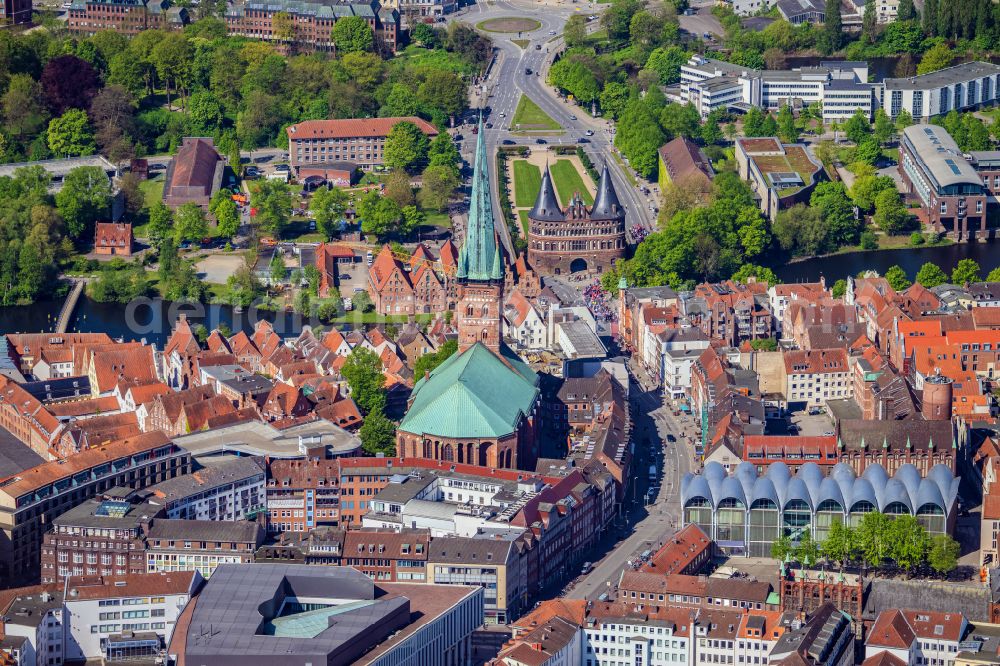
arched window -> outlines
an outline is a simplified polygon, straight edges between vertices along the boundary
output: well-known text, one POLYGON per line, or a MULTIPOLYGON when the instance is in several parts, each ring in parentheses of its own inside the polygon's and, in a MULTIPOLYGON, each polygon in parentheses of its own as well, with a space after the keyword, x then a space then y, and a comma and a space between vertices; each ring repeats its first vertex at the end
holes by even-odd
POLYGON ((488 329, 484 328, 481 333, 481 338, 483 342, 487 341, 489 336, 489 332, 488 329))
POLYGON ((454 460, 454 451, 452 445, 449 443, 445 443, 442 449, 442 454, 441 459, 450 462, 454 460))
POLYGON ((466 310, 466 314, 469 318, 470 317, 474 316, 474 310, 472 305, 468 305, 466 310))
POLYGON ((489 305, 485 303, 482 307, 482 317, 485 318, 489 317, 489 305))

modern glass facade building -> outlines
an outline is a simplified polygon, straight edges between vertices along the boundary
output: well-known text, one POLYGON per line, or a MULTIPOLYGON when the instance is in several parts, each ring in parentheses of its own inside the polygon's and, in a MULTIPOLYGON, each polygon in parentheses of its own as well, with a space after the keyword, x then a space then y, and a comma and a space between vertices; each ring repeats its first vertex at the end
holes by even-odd
POLYGON ((945 465, 936 465, 924 479, 913 465, 903 464, 891 478, 880 464, 870 465, 859 478, 846 463, 837 464, 826 477, 817 464, 807 462, 794 475, 783 462, 772 463, 762 475, 752 463, 742 462, 730 476, 719 463, 709 462, 700 474, 686 474, 682 481, 683 524, 695 523, 714 540, 719 550, 729 555, 770 556, 771 544, 784 534, 795 542, 807 527, 816 540, 823 541, 836 520, 856 527, 865 513, 878 511, 891 515, 913 515, 932 534, 948 533, 953 525, 959 482, 945 465))

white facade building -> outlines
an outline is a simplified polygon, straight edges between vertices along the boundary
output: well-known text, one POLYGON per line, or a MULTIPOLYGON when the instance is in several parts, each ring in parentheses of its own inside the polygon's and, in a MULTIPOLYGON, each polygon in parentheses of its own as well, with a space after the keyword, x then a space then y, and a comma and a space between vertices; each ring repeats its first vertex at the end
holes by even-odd
POLYGON ((877 89, 878 102, 892 118, 896 118, 903 110, 909 111, 915 121, 927 120, 932 116, 943 115, 952 110, 963 110, 997 102, 1000 82, 1000 65, 976 61, 953 66, 927 74, 913 77, 886 79, 877 89))
POLYGON ((67 660, 119 660, 128 654, 157 654, 166 647, 172 635, 178 617, 203 580, 195 570, 169 574, 146 574, 101 578, 70 578, 66 585, 65 614, 67 621, 67 635, 65 655, 67 660))
POLYGON ((867 83, 868 67, 864 62, 842 61, 821 62, 818 66, 784 70, 754 70, 695 55, 681 68, 680 92, 675 101, 694 104, 704 119, 714 109, 747 109, 752 106, 774 111, 787 104, 804 107, 819 103, 822 107, 824 121, 829 122, 847 119, 860 108, 871 119, 876 101, 873 85, 867 83))
POLYGON ((212 462, 191 474, 168 480, 149 488, 162 501, 168 519, 231 521, 248 519, 263 511, 266 505, 265 474, 262 462, 254 457, 233 457, 217 462, 212 462))

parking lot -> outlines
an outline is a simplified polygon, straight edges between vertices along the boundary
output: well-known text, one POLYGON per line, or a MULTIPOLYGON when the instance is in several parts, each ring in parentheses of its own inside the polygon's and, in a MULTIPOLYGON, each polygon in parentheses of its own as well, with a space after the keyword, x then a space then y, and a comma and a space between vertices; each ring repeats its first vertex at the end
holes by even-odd
POLYGON ((245 260, 242 254, 213 254, 202 259, 195 264, 195 268, 206 283, 225 284, 229 276, 233 274, 241 267, 245 260))
POLYGON ((790 420, 798 429, 798 434, 802 436, 819 436, 832 434, 834 431, 834 426, 830 417, 825 411, 819 414, 810 414, 805 410, 801 411, 790 414, 790 420))
POLYGON ((338 270, 338 282, 342 297, 349 298, 353 297, 355 293, 366 290, 368 279, 368 269, 364 255, 361 260, 349 265, 345 264, 337 264, 338 270))

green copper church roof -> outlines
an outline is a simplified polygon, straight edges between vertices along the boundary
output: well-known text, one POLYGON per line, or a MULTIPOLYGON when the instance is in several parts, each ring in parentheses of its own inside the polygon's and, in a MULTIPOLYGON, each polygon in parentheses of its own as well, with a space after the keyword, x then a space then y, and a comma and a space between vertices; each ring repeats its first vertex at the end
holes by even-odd
POLYGON ((457 265, 456 278, 475 281, 488 281, 501 280, 503 276, 499 250, 496 240, 484 128, 480 117, 468 222, 464 242, 460 249, 457 265))
POLYGON ((531 414, 538 396, 537 375, 523 362, 504 349, 503 360, 479 342, 463 352, 452 355, 427 377, 418 381, 413 390, 411 405, 399 427, 403 431, 414 434, 453 438, 498 438, 514 433, 522 415, 531 414))

